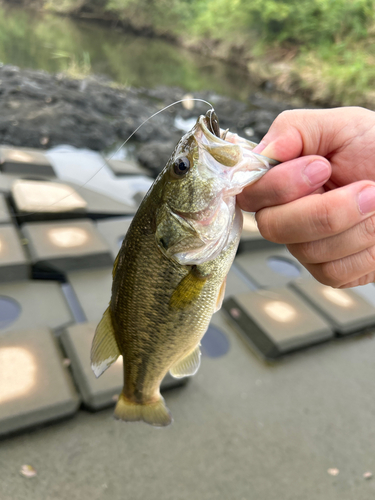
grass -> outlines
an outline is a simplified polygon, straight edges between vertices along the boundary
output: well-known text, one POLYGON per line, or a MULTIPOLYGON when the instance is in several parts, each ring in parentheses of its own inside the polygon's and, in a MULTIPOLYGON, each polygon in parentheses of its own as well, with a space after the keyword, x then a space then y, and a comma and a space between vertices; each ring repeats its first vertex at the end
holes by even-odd
POLYGON ((90 56, 88 52, 83 52, 82 58, 77 58, 74 54, 70 54, 62 51, 53 53, 53 57, 58 59, 62 58, 68 61, 66 68, 63 72, 67 77, 74 79, 83 79, 87 77, 92 74, 91 64, 90 60, 90 56))

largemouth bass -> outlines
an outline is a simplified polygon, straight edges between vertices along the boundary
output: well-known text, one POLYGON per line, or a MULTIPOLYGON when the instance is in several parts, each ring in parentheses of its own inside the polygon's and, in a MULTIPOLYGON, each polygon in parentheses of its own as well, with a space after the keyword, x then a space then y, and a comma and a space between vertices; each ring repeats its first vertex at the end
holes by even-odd
POLYGON ((115 409, 115 417, 127 421, 143 421, 156 426, 166 426, 173 420, 159 391, 160 383, 169 370, 173 377, 194 376, 200 365, 200 341, 208 327, 212 314, 220 308, 224 295, 226 277, 235 255, 242 230, 242 213, 236 205, 236 196, 243 188, 259 179, 276 162, 251 152, 255 145, 233 134, 221 131, 215 113, 211 109, 205 116, 201 116, 192 130, 181 138, 167 164, 146 195, 133 220, 114 264, 111 301, 96 330, 91 353, 92 368, 97 378, 122 354, 124 365, 124 386, 115 409))

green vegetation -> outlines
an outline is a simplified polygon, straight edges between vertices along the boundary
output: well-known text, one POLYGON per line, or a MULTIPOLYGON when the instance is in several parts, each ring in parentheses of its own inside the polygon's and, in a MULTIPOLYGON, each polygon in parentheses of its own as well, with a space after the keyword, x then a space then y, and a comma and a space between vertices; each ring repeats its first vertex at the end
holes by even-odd
POLYGON ((126 26, 149 33, 173 37, 181 43, 216 57, 235 59, 237 63, 248 64, 260 80, 272 79, 286 91, 294 92, 297 87, 317 101, 330 103, 359 104, 375 107, 375 96, 373 91, 375 80, 375 0, 44 0, 40 0, 46 9, 67 14, 116 20, 126 26))
POLYGON ((129 86, 151 88, 156 85, 179 86, 190 92, 210 89, 214 92, 246 100, 249 90, 248 77, 241 68, 227 66, 216 60, 193 52, 159 38, 147 38, 111 29, 99 23, 86 22, 66 16, 58 16, 46 12, 42 13, 28 9, 8 6, 0 3, 0 63, 17 65, 23 68, 42 69, 51 73, 64 73, 73 78, 83 78, 91 74, 106 75, 120 86, 129 86))

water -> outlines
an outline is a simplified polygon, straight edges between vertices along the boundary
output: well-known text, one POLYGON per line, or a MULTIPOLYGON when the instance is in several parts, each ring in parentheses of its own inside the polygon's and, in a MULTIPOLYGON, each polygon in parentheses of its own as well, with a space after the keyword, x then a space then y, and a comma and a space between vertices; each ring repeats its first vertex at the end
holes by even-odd
POLYGON ((53 73, 66 71, 73 76, 93 74, 102 74, 123 85, 150 88, 160 85, 179 86, 188 91, 211 90, 217 93, 239 99, 245 99, 254 88, 250 87, 249 78, 243 69, 204 57, 177 47, 165 41, 137 36, 93 22, 72 19, 65 17, 28 11, 22 8, 0 6, 0 63, 17 65, 22 68, 41 69, 53 73))

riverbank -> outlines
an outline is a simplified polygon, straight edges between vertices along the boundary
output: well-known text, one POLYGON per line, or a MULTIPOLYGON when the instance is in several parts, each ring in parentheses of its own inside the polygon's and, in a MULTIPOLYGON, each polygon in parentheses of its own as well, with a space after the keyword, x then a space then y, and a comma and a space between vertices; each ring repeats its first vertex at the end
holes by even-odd
POLYGON ((92 0, 67 0, 61 1, 25 0, 25 4, 49 10, 61 14, 108 23, 126 31, 131 30, 144 36, 156 36, 166 38, 182 46, 203 54, 208 58, 215 58, 246 68, 251 79, 261 87, 274 89, 288 96, 298 96, 319 106, 360 105, 375 110, 375 66, 374 62, 375 34, 375 20, 373 0, 342 1, 335 3, 323 1, 318 3, 303 0, 298 5, 288 0, 279 1, 269 0, 248 3, 243 0, 234 2, 206 0, 202 2, 177 0, 170 4, 167 10, 165 2, 109 0, 99 3, 92 0))
MULTIPOLYGON (((70 78, 63 74, 50 74, 43 71, 25 70, 9 65, 0 66, 0 145, 8 145, 46 149, 63 144, 105 152, 112 151, 124 141, 145 121, 153 114, 172 103, 186 97, 184 90, 176 87, 159 86, 152 89, 125 87, 120 87, 104 77, 70 78)), ((184 107, 180 104, 169 108, 150 119, 132 137, 133 156, 155 176, 164 166, 179 139, 193 124, 193 119, 207 111, 207 103, 190 101, 191 106, 184 107)), ((222 128, 228 129, 258 143, 279 112, 292 107, 287 103, 273 100, 257 93, 252 94, 247 103, 207 92, 196 92, 193 97, 210 101, 215 108, 222 128)))

